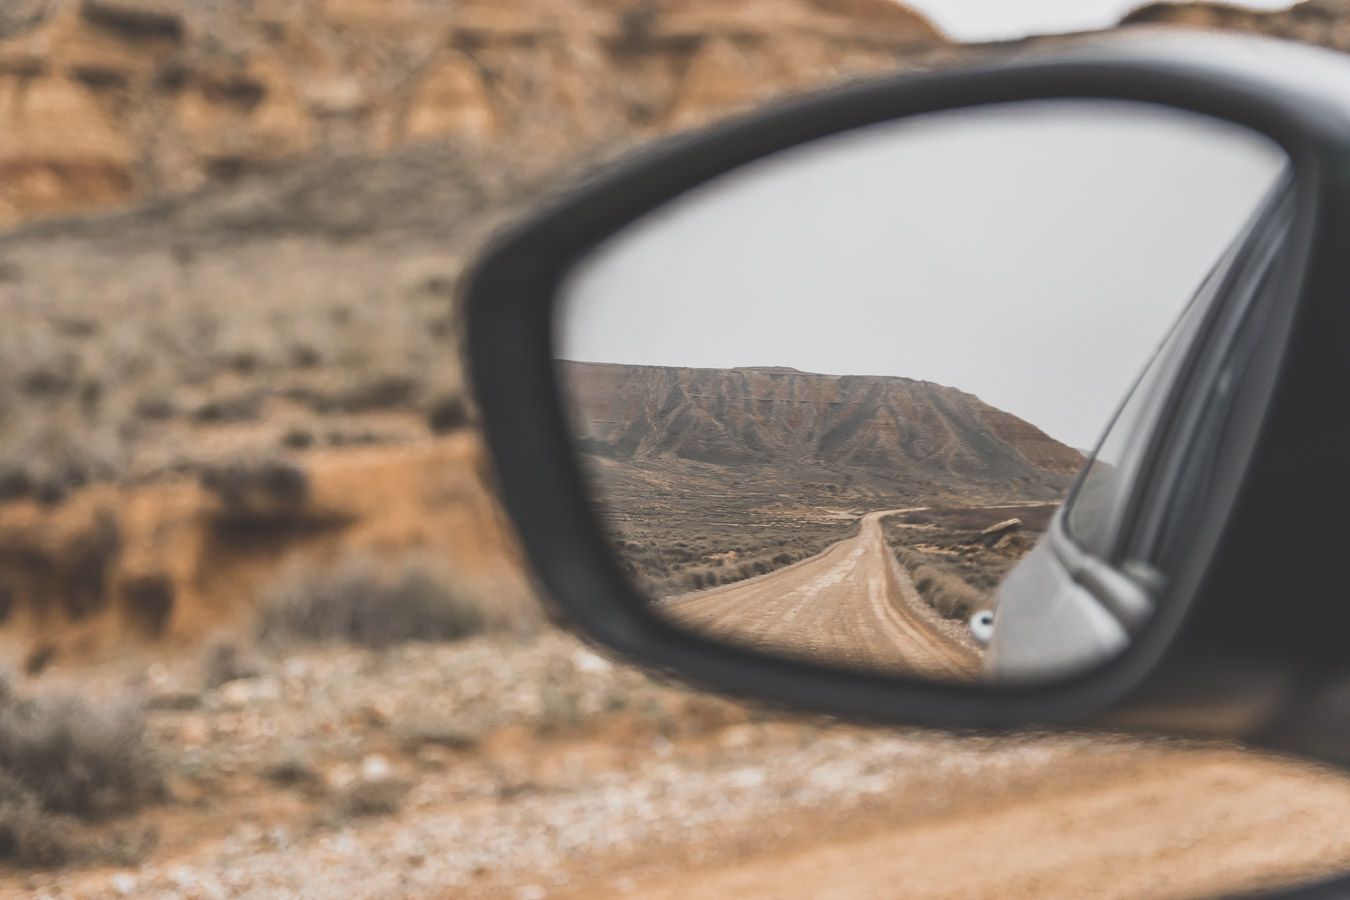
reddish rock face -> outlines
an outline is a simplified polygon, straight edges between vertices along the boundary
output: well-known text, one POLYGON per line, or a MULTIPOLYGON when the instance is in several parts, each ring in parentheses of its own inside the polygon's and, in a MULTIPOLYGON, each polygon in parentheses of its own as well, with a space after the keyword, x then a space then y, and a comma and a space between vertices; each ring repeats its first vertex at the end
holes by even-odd
POLYGON ((493 151, 527 145, 532 158, 563 162, 594 149, 702 122, 779 94, 811 88, 848 76, 891 69, 948 44, 926 20, 891 0, 738 0, 594 0, 579 3, 561 0, 319 0, 310 4, 275 0, 7 0, 0 4, 0 189, 0 226, 42 216, 132 203, 316 156, 383 153, 410 142, 445 140, 481 149, 489 167, 510 167, 493 151))
POLYGON ((969 485, 1028 496, 1060 494, 1084 460, 1079 452, 1054 440, 1035 426, 954 388, 898 377, 821 375, 777 368, 698 369, 573 362, 561 362, 564 383, 572 399, 581 447, 590 453, 619 459, 686 460, 731 466, 809 466, 842 472, 861 471, 960 489, 969 485))

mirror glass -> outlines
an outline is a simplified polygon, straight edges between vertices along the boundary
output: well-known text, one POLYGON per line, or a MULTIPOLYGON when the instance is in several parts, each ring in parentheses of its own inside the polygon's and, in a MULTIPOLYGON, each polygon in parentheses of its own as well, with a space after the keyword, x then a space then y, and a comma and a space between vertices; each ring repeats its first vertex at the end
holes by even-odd
POLYGON ((934 114, 856 130, 785 151, 724 174, 627 227, 574 269, 562 290, 555 353, 580 458, 620 565, 654 610, 679 627, 759 651, 837 666, 948 681, 1048 679, 1080 671, 1121 651, 1165 592, 1166 573, 1124 564, 1133 612, 1074 583, 1055 544, 1066 540, 1109 565, 1133 463, 1154 431, 1162 399, 1208 318, 1252 276, 1244 260, 1289 183, 1287 159, 1274 143, 1231 124, 1140 103, 1079 100, 1014 104, 934 114), (1084 481, 1082 511, 1074 510, 1074 487, 1100 445, 1084 481))

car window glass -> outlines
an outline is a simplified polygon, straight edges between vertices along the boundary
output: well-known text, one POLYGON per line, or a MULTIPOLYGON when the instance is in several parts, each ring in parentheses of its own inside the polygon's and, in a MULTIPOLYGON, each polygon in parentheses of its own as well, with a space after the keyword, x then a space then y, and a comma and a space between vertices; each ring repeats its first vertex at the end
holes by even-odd
POLYGON ((1231 252, 1211 273, 1148 364, 1095 450, 1066 508, 1065 527, 1069 534, 1087 550, 1100 554, 1105 552, 1116 510, 1128 484, 1131 456, 1146 440, 1150 417, 1157 415, 1159 394, 1165 387, 1180 350, 1190 343, 1231 264, 1231 252))
POLYGON ((1220 337, 1219 357, 1212 371, 1194 388, 1195 396, 1185 403, 1195 411, 1193 420, 1179 438, 1181 462, 1167 489, 1154 533, 1147 537, 1142 560, 1165 571, 1171 569, 1169 556, 1183 551, 1183 537, 1194 523, 1203 505, 1198 501, 1207 495, 1232 423, 1231 412, 1253 343, 1261 325, 1251 314, 1252 300, 1268 295, 1274 283, 1275 263, 1283 243, 1277 239, 1269 245, 1244 276, 1243 283, 1246 287, 1237 316, 1225 335, 1220 337))

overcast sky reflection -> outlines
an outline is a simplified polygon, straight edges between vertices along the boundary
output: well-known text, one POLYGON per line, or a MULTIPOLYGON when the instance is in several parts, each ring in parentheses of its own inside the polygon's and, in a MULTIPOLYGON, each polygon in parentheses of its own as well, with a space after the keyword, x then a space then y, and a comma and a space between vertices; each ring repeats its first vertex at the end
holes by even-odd
POLYGON ((576 271, 566 288, 557 355, 570 359, 699 367, 784 366, 831 374, 899 375, 954 386, 1026 419, 1071 446, 1090 448, 1132 381, 1208 270, 1243 226, 1283 165, 1284 155, 1272 143, 1231 126, 1168 110, 1118 102, 1058 101, 937 115, 864 129, 779 155, 728 175, 676 201, 615 238, 576 271))

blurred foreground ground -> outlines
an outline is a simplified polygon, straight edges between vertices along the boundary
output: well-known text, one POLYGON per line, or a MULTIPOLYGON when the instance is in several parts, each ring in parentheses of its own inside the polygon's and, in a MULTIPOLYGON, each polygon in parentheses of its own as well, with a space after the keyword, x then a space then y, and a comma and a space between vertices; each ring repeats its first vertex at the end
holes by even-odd
POLYGON ((55 871, 3 869, 7 893, 81 897, 708 896, 953 896, 1058 897, 1195 896, 1296 880, 1350 865, 1350 780, 1306 766, 1217 747, 1070 735, 994 739, 866 729, 772 714, 681 691, 603 660, 566 635, 545 629, 529 635, 482 636, 451 644, 405 644, 381 650, 338 648, 232 658, 240 677, 206 689, 198 661, 117 666, 51 677, 48 690, 72 682, 83 692, 143 691, 150 707, 146 735, 162 766, 164 797, 91 829, 89 840, 145 842, 138 862, 92 857, 55 871))
POLYGON ((10 672, 0 690, 0 893, 13 896, 95 897, 696 896, 1192 896, 1287 883, 1350 867, 1350 777, 1222 746, 1073 735, 990 738, 859 727, 754 708, 694 693, 601 657, 545 620, 482 481, 478 438, 462 429, 402 445, 311 448, 288 456, 306 487, 257 500, 254 469, 233 504, 192 478, 81 488, 58 504, 13 500, 0 518, 69 548, 118 523, 109 583, 138 553, 159 548, 167 607, 112 585, 78 616, 19 598, 0 640, 10 672))

